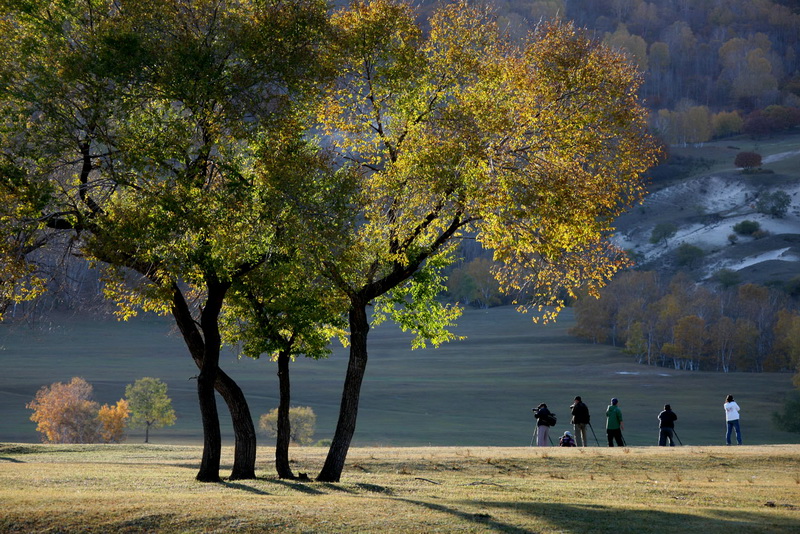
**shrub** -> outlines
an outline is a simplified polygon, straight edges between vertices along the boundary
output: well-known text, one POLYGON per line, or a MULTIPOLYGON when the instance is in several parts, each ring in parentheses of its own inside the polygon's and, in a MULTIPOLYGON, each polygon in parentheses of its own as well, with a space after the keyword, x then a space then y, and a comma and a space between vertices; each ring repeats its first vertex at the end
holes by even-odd
POLYGON ((800 393, 794 391, 787 395, 785 399, 782 411, 778 412, 773 412, 772 417, 773 424, 776 428, 787 432, 800 433, 800 393))
POLYGON ((739 284, 741 280, 739 273, 730 269, 724 268, 715 273, 713 276, 713 279, 724 288, 728 288, 733 287, 739 284))
MULTIPOLYGON (((312 408, 305 406, 290 407, 289 416, 291 429, 290 436, 290 441, 300 444, 308 444, 312 442, 315 430, 316 416, 312 408)), ((272 437, 277 437, 277 431, 278 409, 276 408, 261 416, 259 420, 259 427, 272 437)))
POLYGON ((756 232, 760 230, 760 224, 756 221, 749 220, 745 220, 733 225, 733 231, 740 235, 748 235, 752 236, 756 232))
POLYGON ((761 239, 770 235, 770 232, 766 230, 759 229, 751 234, 752 237, 757 240, 757 239, 761 239))
POLYGON ((701 248, 687 243, 682 243, 676 250, 676 260, 678 265, 681 266, 694 267, 705 254, 701 248))

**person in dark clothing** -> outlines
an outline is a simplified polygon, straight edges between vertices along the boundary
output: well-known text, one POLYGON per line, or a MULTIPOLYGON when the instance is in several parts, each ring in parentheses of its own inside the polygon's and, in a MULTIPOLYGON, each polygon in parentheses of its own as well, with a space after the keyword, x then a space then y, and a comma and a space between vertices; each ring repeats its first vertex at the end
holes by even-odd
POLYGON ((668 439, 670 446, 675 446, 674 423, 677 419, 677 415, 672 411, 670 405, 666 404, 663 411, 659 413, 658 417, 659 421, 659 439, 658 446, 665 446, 668 439))
POLYGON ((534 409, 534 415, 537 420, 537 446, 541 447, 548 446, 549 430, 552 425, 552 420, 551 413, 545 403, 541 403, 538 407, 534 409))
POLYGON ((587 445, 586 428, 590 421, 590 415, 587 405, 583 403, 580 396, 576 396, 573 403, 570 407, 572 418, 571 422, 574 428, 574 432, 578 445, 583 447, 587 445))

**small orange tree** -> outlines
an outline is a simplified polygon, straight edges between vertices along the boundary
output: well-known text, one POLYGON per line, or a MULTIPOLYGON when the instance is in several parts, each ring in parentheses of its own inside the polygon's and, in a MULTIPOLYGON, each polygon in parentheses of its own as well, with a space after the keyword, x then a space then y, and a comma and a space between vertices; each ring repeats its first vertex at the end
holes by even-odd
POLYGON ((125 440, 125 430, 130 414, 128 403, 125 399, 120 399, 115 406, 104 405, 99 409, 97 417, 102 426, 100 432, 100 436, 105 443, 119 443, 125 440))

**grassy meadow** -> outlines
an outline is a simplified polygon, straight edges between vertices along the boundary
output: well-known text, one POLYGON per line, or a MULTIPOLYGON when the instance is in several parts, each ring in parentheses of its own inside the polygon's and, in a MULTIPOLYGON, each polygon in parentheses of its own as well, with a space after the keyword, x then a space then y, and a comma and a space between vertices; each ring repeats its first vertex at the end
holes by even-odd
MULTIPOLYGON (((690 372, 638 365, 616 348, 583 342, 566 334, 573 322, 569 309, 554 324, 538 325, 510 307, 483 310, 467 310, 455 332, 468 338, 432 349, 410 351, 409 336, 390 324, 381 325, 371 335, 370 359, 365 380, 354 446, 529 446, 535 424, 531 408, 544 401, 560 418, 551 436, 569 429, 568 407, 575 395, 581 395, 591 410, 593 426, 599 441, 603 443, 605 409, 611 397, 618 397, 625 420, 625 439, 630 446, 653 445, 657 438, 657 413, 669 402, 678 415, 677 433, 685 445, 723 445, 725 428, 722 406, 726 394, 733 393, 742 408, 742 428, 745 445, 800 443, 800 435, 773 430, 769 415, 780 406, 783 394, 792 389, 791 375, 690 372)), ((166 382, 179 420, 175 426, 151 431, 151 441, 157 444, 196 445, 203 443, 194 380, 197 371, 180 338, 172 331, 168 320, 146 319, 125 323, 72 318, 34 328, 1 326, 0 345, 3 372, 0 376, 0 442, 37 443, 40 438, 25 406, 41 386, 80 375, 94 385, 96 401, 111 404, 124 396, 125 386, 144 376, 158 377, 166 382)), ((347 354, 340 346, 329 359, 317 361, 301 359, 292 364, 293 404, 311 406, 317 414, 316 440, 330 438, 335 427, 347 354)), ((238 360, 233 354, 224 355, 221 366, 241 384, 255 419, 278 405, 276 365, 268 360, 238 360)), ((225 443, 233 443, 224 407, 221 411, 225 443)), ((143 442, 143 431, 130 431, 128 443, 143 442)))
MULTIPOLYGON (((567 449, 518 447, 468 447, 356 448, 351 451, 344 479, 338 484, 278 480, 267 465, 255 480, 206 484, 194 481, 200 450, 194 446, 142 445, 94 445, 77 446, 0 444, 0 532, 96 532, 283 532, 287 533, 418 532, 616 533, 621 532, 790 533, 800 530, 800 445, 660 448, 656 447, 567 449)), ((317 471, 325 456, 320 447, 293 448, 295 471, 317 471)), ((227 447, 222 461, 229 467, 232 451, 227 447)), ((271 451, 261 450, 259 455, 266 459, 271 451)))

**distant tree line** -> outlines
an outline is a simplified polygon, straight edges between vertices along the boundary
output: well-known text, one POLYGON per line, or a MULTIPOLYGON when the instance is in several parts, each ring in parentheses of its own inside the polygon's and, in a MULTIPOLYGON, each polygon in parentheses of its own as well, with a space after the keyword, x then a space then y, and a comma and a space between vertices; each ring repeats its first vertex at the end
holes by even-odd
POLYGON ((694 283, 682 272, 666 281, 653 271, 627 271, 616 278, 601 293, 600 298, 581 298, 574 304, 576 324, 569 333, 583 339, 620 346, 639 363, 678 369, 729 372, 797 371, 800 363, 800 316, 796 304, 786 293, 752 283, 716 290, 694 283))

